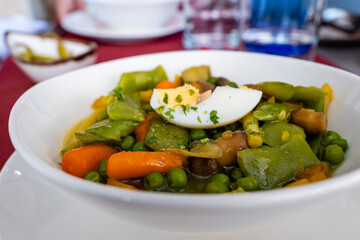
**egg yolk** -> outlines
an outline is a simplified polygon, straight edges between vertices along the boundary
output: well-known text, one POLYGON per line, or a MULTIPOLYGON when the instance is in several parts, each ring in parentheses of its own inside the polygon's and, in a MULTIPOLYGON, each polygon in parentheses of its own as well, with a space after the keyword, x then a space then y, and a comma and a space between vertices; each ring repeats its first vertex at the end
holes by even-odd
POLYGON ((183 86, 171 89, 155 89, 157 97, 159 103, 166 106, 175 108, 177 107, 181 107, 181 105, 187 105, 187 104, 191 106, 198 104, 199 100, 199 90, 189 84, 186 84, 183 86))

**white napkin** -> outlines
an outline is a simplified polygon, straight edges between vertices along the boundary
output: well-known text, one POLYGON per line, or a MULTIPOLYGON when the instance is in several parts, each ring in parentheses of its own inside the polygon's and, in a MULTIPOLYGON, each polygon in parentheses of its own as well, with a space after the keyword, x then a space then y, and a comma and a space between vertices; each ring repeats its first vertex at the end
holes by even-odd
POLYGON ((5 41, 5 33, 9 31, 16 31, 26 33, 41 33, 46 31, 50 29, 50 25, 47 21, 43 20, 29 18, 25 16, 18 14, 8 18, 0 18, 0 60, 6 58, 9 54, 5 41))

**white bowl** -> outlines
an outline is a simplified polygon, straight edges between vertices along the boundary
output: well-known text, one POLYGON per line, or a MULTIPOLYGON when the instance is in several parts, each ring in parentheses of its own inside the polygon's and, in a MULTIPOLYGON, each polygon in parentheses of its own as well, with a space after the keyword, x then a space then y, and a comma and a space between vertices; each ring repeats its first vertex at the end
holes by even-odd
POLYGON ((61 59, 59 57, 58 44, 55 38, 17 32, 7 32, 5 37, 7 46, 11 56, 16 65, 28 76, 35 82, 40 82, 63 73, 90 65, 96 62, 97 56, 97 46, 96 42, 74 39, 62 39, 63 44, 66 49, 71 55, 70 57, 61 59), (28 47, 36 54, 42 56, 46 56, 54 58, 56 60, 40 62, 28 61, 18 57, 25 49, 24 46, 28 47))
POLYGON ((161 27, 173 17, 176 15, 179 10, 179 3, 183 0, 84 0, 86 12, 99 24, 103 24, 108 28, 115 28, 129 31, 133 30, 138 31, 142 29, 157 29, 161 27))
POLYGON ((9 122, 10 137, 17 152, 35 169, 57 185, 88 202, 95 203, 94 207, 141 225, 173 231, 199 232, 232 230, 254 227, 289 218, 289 217, 320 206, 323 200, 337 196, 360 186, 360 163, 359 159, 360 139, 360 128, 356 127, 360 121, 360 78, 353 74, 331 67, 306 61, 282 57, 259 54, 227 51, 179 51, 126 58, 96 65, 59 76, 34 86, 21 96, 12 109, 9 122), (122 72, 154 69, 158 64, 162 64, 171 79, 189 66, 210 65, 213 75, 225 77, 239 83, 256 83, 264 81, 284 81, 298 85, 312 85, 320 87, 323 83, 328 82, 334 90, 334 99, 329 108, 329 128, 338 132, 349 141, 350 147, 346 154, 344 162, 336 172, 334 177, 328 180, 299 187, 241 194, 225 194, 221 195, 161 193, 121 189, 89 182, 62 172, 59 164, 62 139, 67 131, 77 122, 91 113, 91 103, 98 97, 107 93, 116 86, 122 72))

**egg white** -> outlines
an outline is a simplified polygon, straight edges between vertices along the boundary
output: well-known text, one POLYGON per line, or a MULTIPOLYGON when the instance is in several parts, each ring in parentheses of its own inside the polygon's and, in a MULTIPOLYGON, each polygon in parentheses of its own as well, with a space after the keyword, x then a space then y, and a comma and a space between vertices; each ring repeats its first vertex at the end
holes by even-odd
POLYGON ((160 104, 155 90, 152 96, 150 102, 151 107, 159 114, 161 115, 173 124, 188 128, 197 128, 202 129, 211 128, 215 128, 230 124, 240 119, 253 109, 259 102, 263 93, 257 90, 234 88, 226 86, 222 87, 218 86, 210 96, 206 100, 190 107, 195 107, 196 110, 190 108, 190 110, 184 112, 183 108, 179 107, 173 108, 160 104), (218 117, 216 125, 211 119, 210 115, 211 111, 216 111, 216 116, 218 117))

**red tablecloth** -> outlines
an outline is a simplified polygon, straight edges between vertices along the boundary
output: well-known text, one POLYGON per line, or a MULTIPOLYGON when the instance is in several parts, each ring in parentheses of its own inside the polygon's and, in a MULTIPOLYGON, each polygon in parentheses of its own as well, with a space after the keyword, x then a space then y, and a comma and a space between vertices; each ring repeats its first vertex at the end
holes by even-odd
MULTIPOLYGON (((8 120, 11 109, 16 100, 28 89, 35 84, 15 65, 11 59, 6 59, 3 64, 2 68, 0 71, 0 170, 11 154, 14 150, 14 147, 12 146, 8 132, 8 120)), ((181 32, 173 35, 162 38, 149 42, 133 45, 115 45, 99 44, 98 53, 98 62, 102 62, 115 59, 131 56, 150 53, 183 50, 181 43, 181 32)), ((333 65, 328 61, 318 56, 315 60, 318 62, 329 65, 333 65)), ((73 35, 67 34, 66 36, 74 37, 73 35)))

